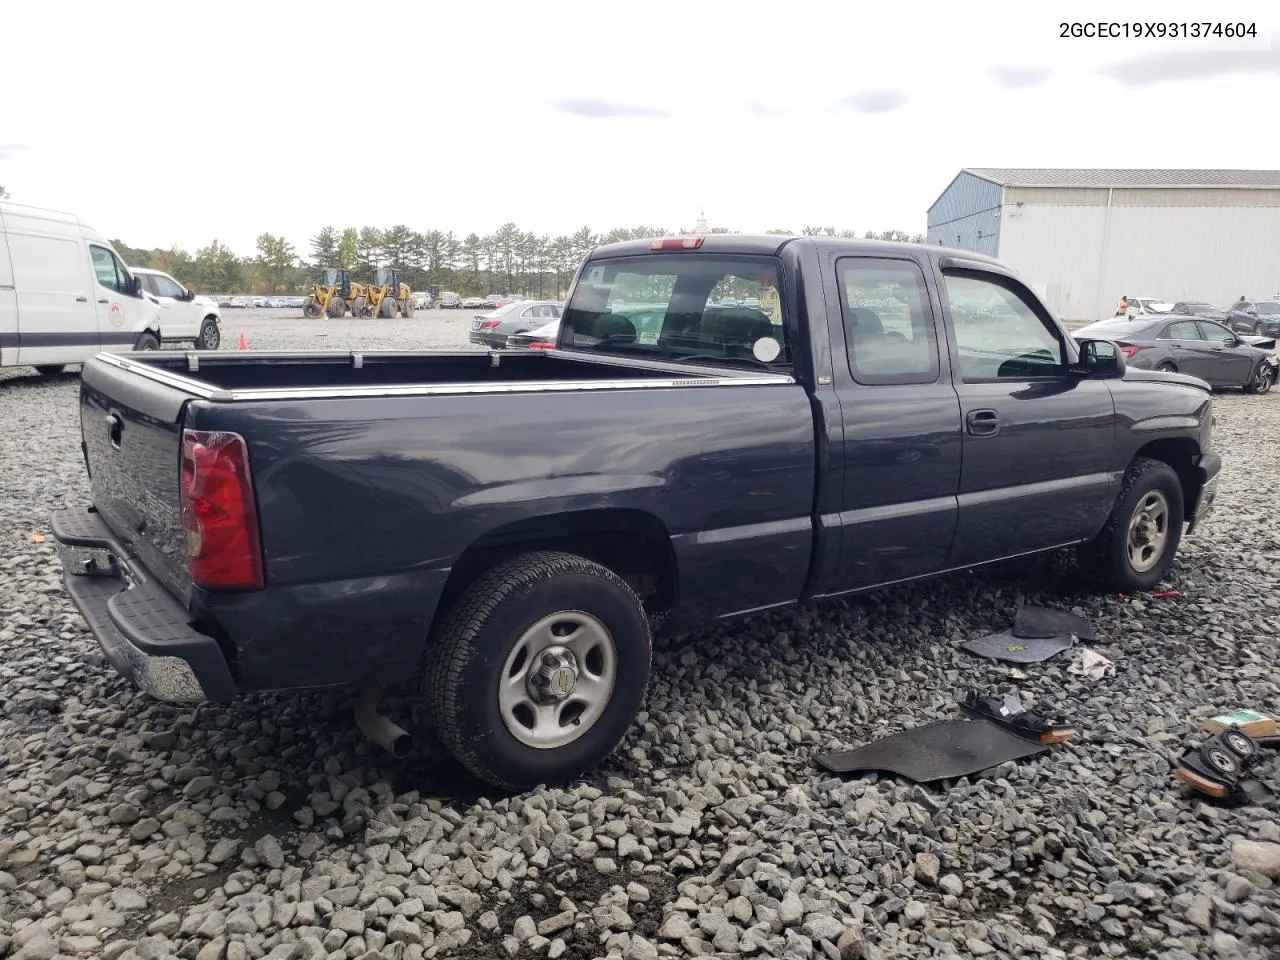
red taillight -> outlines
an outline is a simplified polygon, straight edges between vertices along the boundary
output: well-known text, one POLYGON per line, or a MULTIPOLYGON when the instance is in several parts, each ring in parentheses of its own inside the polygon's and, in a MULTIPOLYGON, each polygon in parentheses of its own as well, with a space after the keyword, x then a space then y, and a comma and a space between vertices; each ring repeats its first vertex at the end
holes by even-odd
POLYGON ((700 248, 704 241, 705 237, 686 237, 671 237, 654 240, 651 244, 651 251, 668 251, 700 248))
POLYGON ((261 589, 265 586, 264 570, 255 499, 250 472, 247 445, 240 435, 228 432, 184 430, 182 441, 181 482, 182 515, 192 580, 197 586, 208 589, 261 589))
POLYGON ((537 341, 529 343, 528 347, 529 349, 542 350, 552 350, 556 348, 555 342, 545 341, 537 341))
POLYGON ((488 320, 483 323, 481 329, 484 330, 490 330, 495 328, 502 322, 499 320, 488 320))
POLYGON ((1130 344, 1123 344, 1118 347, 1127 358, 1131 358, 1143 348, 1141 346, 1130 344))

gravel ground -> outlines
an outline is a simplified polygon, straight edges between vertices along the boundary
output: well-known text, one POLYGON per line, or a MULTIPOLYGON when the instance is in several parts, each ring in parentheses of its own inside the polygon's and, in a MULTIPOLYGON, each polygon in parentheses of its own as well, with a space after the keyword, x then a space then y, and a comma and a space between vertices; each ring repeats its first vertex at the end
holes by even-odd
MULTIPOLYGON (((60 570, 47 532, 48 509, 87 498, 75 416, 76 377, 45 380, 14 370, 0 379, 0 543, 0 956, 210 960, 256 958, 617 957, 629 960, 696 955, 808 958, 991 956, 1277 957, 1280 935, 1280 818, 1258 809, 1228 810, 1193 798, 1173 779, 1171 762, 1206 713, 1239 707, 1280 708, 1276 660, 1280 535, 1269 500, 1280 461, 1280 399, 1219 396, 1217 439, 1226 466, 1220 506, 1210 526, 1187 544, 1170 582, 1183 595, 1167 600, 1087 596, 1061 561, 955 577, 747 622, 659 647, 647 707, 619 752, 582 784, 507 799, 487 793, 428 744, 421 759, 398 764, 372 750, 352 727, 350 695, 263 696, 196 710, 155 703, 132 693, 111 671, 60 588, 60 570), (954 701, 973 686, 1011 690, 1078 718, 1084 735, 1060 749, 936 791, 874 776, 844 780, 819 773, 810 757, 955 714, 954 701), (1014 672, 957 650, 958 642, 1005 626, 1022 600, 1072 608, 1093 619, 1116 676, 1092 683, 1066 672, 1066 658, 1014 672)), ((253 349, 296 348, 327 347, 464 347, 466 315, 398 321, 305 321, 227 312, 226 348, 244 331, 253 349)), ((1267 760, 1260 775, 1276 780, 1280 763, 1267 760)), ((405 719, 412 707, 393 700, 389 711, 405 719)))

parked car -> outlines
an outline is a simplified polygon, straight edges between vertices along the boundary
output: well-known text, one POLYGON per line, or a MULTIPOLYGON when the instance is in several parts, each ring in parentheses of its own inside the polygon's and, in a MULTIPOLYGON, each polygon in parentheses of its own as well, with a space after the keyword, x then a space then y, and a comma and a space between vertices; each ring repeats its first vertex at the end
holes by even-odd
POLYGON ((562 306, 552 301, 517 301, 475 317, 472 321, 469 337, 471 343, 492 348, 505 348, 508 336, 525 332, 544 325, 550 320, 560 318, 562 306))
POLYGON ((1168 313, 1172 311, 1174 305, 1158 298, 1146 297, 1128 297, 1128 314, 1168 313))
POLYGON ((716 235, 610 244, 587 255, 562 317, 557 350, 462 354, 347 354, 222 352, 192 359, 175 352, 97 357, 86 366, 78 402, 92 507, 54 512, 51 529, 63 555, 66 588, 113 665, 149 695, 180 702, 225 701, 244 693, 349 686, 366 690, 356 720, 373 740, 402 754, 412 738, 375 708, 380 687, 401 684, 420 697, 436 736, 474 774, 508 791, 566 782, 599 762, 623 739, 646 696, 654 623, 673 631, 1006 559, 1078 545, 1109 590, 1149 591, 1165 577, 1185 531, 1195 530, 1215 503, 1221 460, 1211 448, 1214 398, 1198 378, 1131 367, 1111 341, 1070 337, 1023 282, 995 260, 962 250, 835 238, 716 235), (669 290, 663 326, 655 343, 638 343, 610 296, 646 282, 669 290), (776 325, 757 311, 715 310, 707 300, 725 280, 790 291, 776 325), (908 304, 910 335, 891 336, 864 302, 892 291, 908 304), (995 323, 973 326, 949 313, 952 298, 984 303, 995 323))
POLYGON ((220 307, 215 300, 194 293, 164 272, 147 268, 129 267, 130 271, 141 280, 143 289, 155 297, 161 309, 160 328, 162 342, 192 342, 201 349, 216 350, 220 344, 220 307))
POLYGON ((1250 333, 1256 336, 1280 336, 1280 299, 1240 301, 1233 305, 1227 316, 1227 323, 1233 331, 1250 333))
POLYGON ((1170 313, 1185 316, 1194 316, 1225 323, 1227 316, 1226 312, 1217 308, 1206 302, 1200 301, 1184 301, 1175 303, 1170 313))
POLYGON ((495 308, 501 305, 500 301, 504 299, 501 295, 495 294, 491 294, 484 297, 482 301, 483 305, 490 308, 495 308))
POLYGON ((0 367, 30 366, 46 377, 62 372, 66 364, 85 362, 101 350, 158 350, 166 333, 159 301, 145 290, 141 280, 130 272, 112 246, 105 238, 73 215, 16 204, 0 203, 0 367))
POLYGON ((468 297, 461 300, 461 308, 466 309, 481 309, 485 307, 485 302, 482 298, 474 297, 468 297))
POLYGON ((506 349, 529 349, 548 350, 555 349, 560 320, 556 319, 539 328, 525 332, 508 336, 505 345, 506 349))
POLYGON ((1109 339, 1118 344, 1131 368, 1181 373, 1197 377, 1214 388, 1235 387, 1254 393, 1267 393, 1276 382, 1278 365, 1275 355, 1276 338, 1240 337, 1220 323, 1190 316, 1164 315, 1133 319, 1117 318, 1092 324, 1076 331, 1076 337, 1109 339))
POLYGON ((457 293, 445 292, 440 294, 438 305, 441 309, 459 309, 462 305, 462 299, 457 293))

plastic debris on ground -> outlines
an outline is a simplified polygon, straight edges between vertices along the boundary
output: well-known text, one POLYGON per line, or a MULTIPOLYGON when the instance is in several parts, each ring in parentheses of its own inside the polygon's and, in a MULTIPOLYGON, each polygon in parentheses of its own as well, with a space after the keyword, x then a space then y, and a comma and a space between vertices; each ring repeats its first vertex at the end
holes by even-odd
POLYGON ((1069 673, 1096 681, 1115 675, 1115 665, 1111 660, 1091 648, 1081 647, 1076 650, 1071 663, 1067 668, 1069 673))

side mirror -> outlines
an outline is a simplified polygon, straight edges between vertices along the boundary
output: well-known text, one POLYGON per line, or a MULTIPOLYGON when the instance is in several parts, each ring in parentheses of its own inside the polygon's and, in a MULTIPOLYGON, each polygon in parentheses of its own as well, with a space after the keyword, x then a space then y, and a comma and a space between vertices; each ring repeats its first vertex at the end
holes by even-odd
POLYGON ((1092 339, 1078 340, 1079 354, 1079 362, 1072 368, 1073 372, 1095 379, 1117 379, 1123 377, 1126 371, 1126 356, 1116 344, 1108 340, 1092 339))
POLYGON ((134 296, 141 296, 142 290, 142 284, 140 276, 135 276, 131 278, 130 287, 131 294, 134 296))

